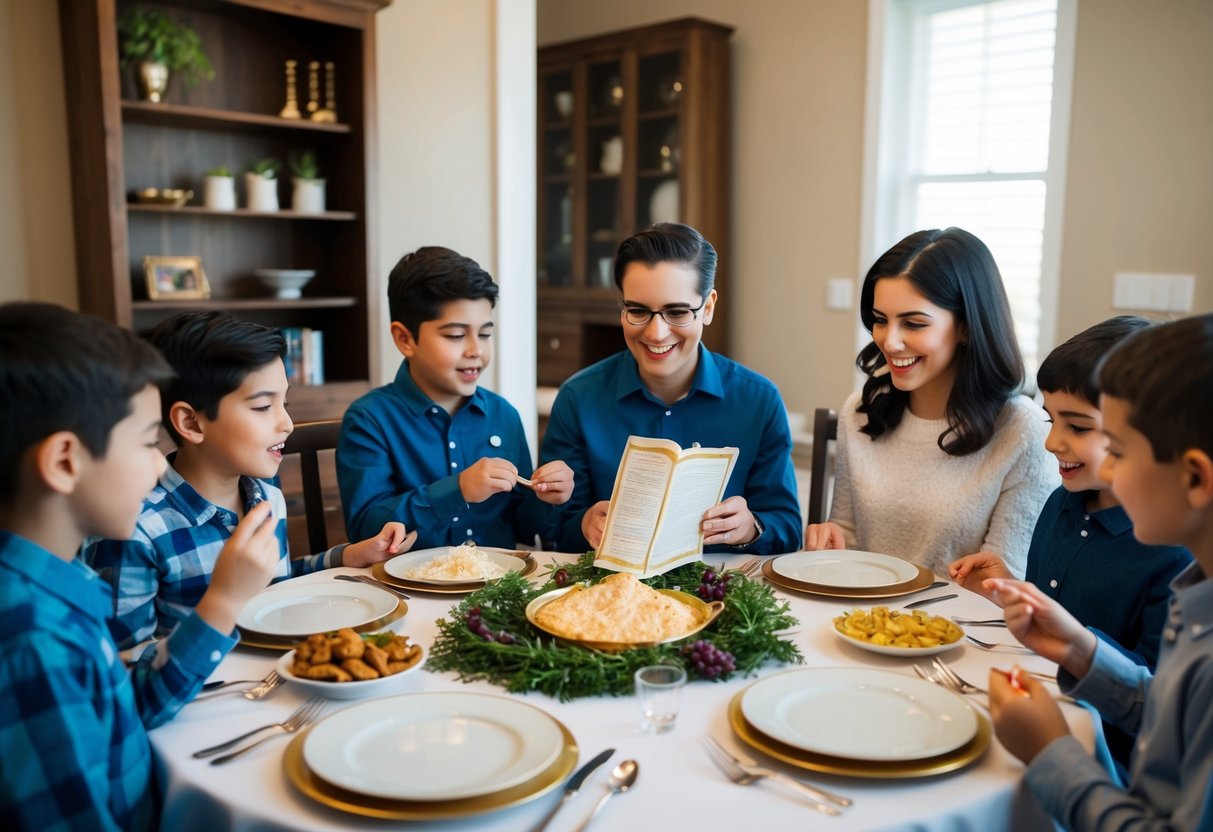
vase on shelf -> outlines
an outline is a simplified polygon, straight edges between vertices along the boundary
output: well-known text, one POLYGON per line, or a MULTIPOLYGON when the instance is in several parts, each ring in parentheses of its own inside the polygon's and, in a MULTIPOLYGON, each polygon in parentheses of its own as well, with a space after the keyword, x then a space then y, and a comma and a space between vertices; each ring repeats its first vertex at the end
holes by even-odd
POLYGON ((207 175, 204 179, 204 205, 207 209, 225 211, 235 210, 237 206, 235 186, 235 178, 229 175, 207 175))
POLYGON ((162 103, 170 78, 170 71, 164 63, 153 61, 138 61, 135 66, 135 74, 136 84, 141 98, 152 103, 162 103))
POLYGON ((276 178, 269 178, 254 172, 247 172, 245 176, 247 195, 247 208, 252 211, 267 212, 274 212, 279 210, 278 192, 278 182, 276 178))
POLYGON ((293 212, 323 214, 325 210, 325 179, 308 179, 296 177, 293 180, 292 205, 293 212))

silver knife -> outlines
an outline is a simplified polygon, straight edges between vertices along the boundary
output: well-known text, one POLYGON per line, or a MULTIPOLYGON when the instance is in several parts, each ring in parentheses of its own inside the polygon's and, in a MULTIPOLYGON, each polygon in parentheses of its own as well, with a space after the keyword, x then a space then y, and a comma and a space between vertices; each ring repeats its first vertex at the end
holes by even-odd
POLYGON ((904 605, 904 609, 912 609, 936 602, 950 599, 957 598, 957 594, 953 593, 924 599, 908 604, 904 605))
POLYGON ((541 832, 564 804, 570 798, 577 793, 584 782, 595 770, 609 759, 614 754, 615 749, 609 748, 592 759, 577 770, 567 783, 560 801, 556 803, 548 813, 534 828, 531 832, 541 832))

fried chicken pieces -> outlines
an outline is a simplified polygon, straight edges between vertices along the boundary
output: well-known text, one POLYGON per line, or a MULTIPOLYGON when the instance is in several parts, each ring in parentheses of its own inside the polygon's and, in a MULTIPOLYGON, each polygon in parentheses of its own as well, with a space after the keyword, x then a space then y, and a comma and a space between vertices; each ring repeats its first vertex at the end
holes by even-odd
POLYGON ((422 651, 420 645, 410 645, 406 636, 389 633, 370 634, 364 637, 351 629, 345 628, 332 633, 313 634, 295 646, 294 663, 291 670, 295 676, 306 679, 337 682, 366 681, 397 674, 413 666, 421 659, 422 651))

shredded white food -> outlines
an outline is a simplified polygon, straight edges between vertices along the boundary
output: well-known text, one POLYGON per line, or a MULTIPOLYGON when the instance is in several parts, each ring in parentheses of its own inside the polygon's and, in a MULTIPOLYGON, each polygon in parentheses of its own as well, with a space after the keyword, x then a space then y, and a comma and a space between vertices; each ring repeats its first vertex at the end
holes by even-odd
POLYGON ((447 554, 441 555, 405 571, 403 577, 410 579, 431 580, 467 581, 496 578, 506 574, 510 570, 493 561, 473 546, 464 546, 450 547, 447 554))

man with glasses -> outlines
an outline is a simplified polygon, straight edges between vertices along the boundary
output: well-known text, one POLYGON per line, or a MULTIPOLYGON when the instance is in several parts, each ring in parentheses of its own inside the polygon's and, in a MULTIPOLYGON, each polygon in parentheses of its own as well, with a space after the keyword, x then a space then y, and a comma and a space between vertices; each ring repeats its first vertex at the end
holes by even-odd
POLYGON ((664 222, 630 237, 619 246, 614 263, 615 282, 622 294, 621 323, 627 349, 577 373, 561 386, 542 444, 540 460, 563 459, 574 471, 574 494, 558 511, 556 548, 561 551, 581 551, 599 546, 619 461, 629 435, 667 438, 686 448, 696 443, 706 447, 735 446, 740 452, 723 500, 703 516, 705 551, 740 549, 766 556, 800 549, 801 523, 791 456, 792 445, 785 407, 774 383, 735 362, 710 352, 701 343, 703 328, 711 324, 717 300, 715 288, 716 251, 693 227, 664 222))

